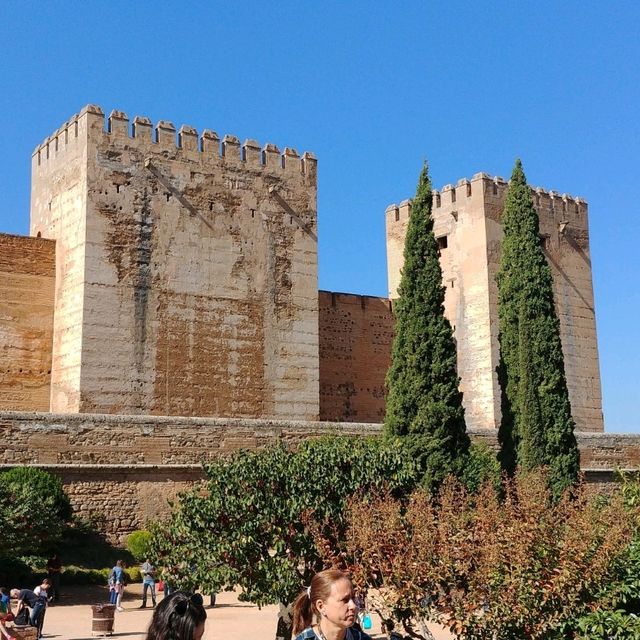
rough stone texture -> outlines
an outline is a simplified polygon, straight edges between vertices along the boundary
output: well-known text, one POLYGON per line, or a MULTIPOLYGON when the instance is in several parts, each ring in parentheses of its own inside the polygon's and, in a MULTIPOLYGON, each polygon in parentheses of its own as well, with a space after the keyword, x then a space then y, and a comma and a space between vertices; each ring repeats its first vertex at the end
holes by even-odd
POLYGON ((89 106, 35 150, 32 166, 31 233, 58 240, 51 407, 52 411, 158 414, 167 415, 268 416, 302 419, 318 418, 318 361, 316 203, 316 159, 287 148, 283 156, 270 144, 262 151, 253 140, 241 145, 234 136, 224 136, 221 155, 217 135, 206 130, 199 141, 194 128, 182 126, 177 140, 174 125, 162 120, 153 131, 149 119, 136 117, 131 134, 126 114, 113 111, 106 125, 100 108, 89 106))
MULTIPOLYGON (((294 446, 302 440, 327 434, 372 435, 381 434, 381 424, 316 422, 269 420, 163 417, 132 415, 53 414, 20 412, 0 412, 0 442, 12 444, 1 448, 0 469, 21 465, 35 465, 61 477, 77 514, 92 522, 113 541, 121 541, 129 532, 142 527, 150 520, 168 514, 168 500, 203 476, 200 463, 242 448, 254 449, 279 442, 294 446)), ((616 468, 638 471, 640 464, 640 435, 617 435, 577 432, 582 467, 588 481, 601 485, 612 485, 616 468)), ((483 428, 469 430, 472 439, 483 441, 493 448, 497 448, 497 431, 483 428)))
POLYGON ((374 434, 379 432, 379 425, 266 420, 219 419, 141 416, 0 412, 0 442, 5 443, 0 454, 0 469, 20 465, 34 465, 60 476, 76 512, 84 519, 92 522, 112 541, 121 541, 130 532, 169 512, 168 500, 203 476, 201 462, 244 448, 253 449, 278 442, 293 445, 305 439, 332 433, 353 434, 374 434))
POLYGON ((390 361, 390 353, 394 330, 394 320, 389 300, 380 298, 319 291, 320 392, 320 419, 330 421, 383 422, 385 410, 385 377, 390 361))
POLYGON ((47 411, 49 407, 55 271, 55 242, 39 238, 24 237, 0 233, 0 410, 34 410, 47 411))
MULTIPOLYGON (((476 174, 471 181, 464 179, 433 193, 434 234, 440 239, 443 283, 446 287, 445 311, 454 328, 458 349, 458 364, 468 426, 496 428, 500 421, 500 395, 496 371, 499 356, 496 272, 499 265, 502 230, 500 221, 508 184, 501 178, 492 178, 484 174, 476 174)), ((587 204, 582 200, 536 188, 533 199, 540 219, 541 238, 553 275, 556 304, 560 320, 565 367, 573 415, 579 430, 599 432, 604 430, 589 245, 587 204)), ((410 201, 405 201, 398 206, 392 204, 386 211, 388 273, 390 298, 396 297, 403 260, 404 239, 410 212, 410 201)))

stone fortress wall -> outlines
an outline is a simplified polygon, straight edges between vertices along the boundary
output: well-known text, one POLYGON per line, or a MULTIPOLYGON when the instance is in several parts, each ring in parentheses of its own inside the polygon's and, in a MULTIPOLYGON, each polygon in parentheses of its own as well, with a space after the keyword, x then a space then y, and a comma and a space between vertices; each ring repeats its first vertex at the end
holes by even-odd
POLYGON ((106 122, 99 107, 89 106, 58 130, 33 152, 32 174, 31 235, 56 239, 56 293, 51 382, 51 411, 255 417, 264 415, 313 420, 318 418, 318 372, 316 198, 316 159, 308 152, 301 157, 289 147, 281 154, 277 147, 225 136, 221 144, 216 133, 206 129, 200 137, 192 127, 183 126, 177 135, 173 124, 163 120, 154 127, 147 118, 135 117, 131 126, 125 113, 113 111, 106 122))
MULTIPOLYGON (((362 436, 378 434, 382 427, 378 424, 241 419, 29 413, 23 412, 0 412, 0 440, 12 443, 0 451, 0 470, 23 464, 35 465, 60 476, 79 518, 94 522, 112 541, 121 541, 128 533, 169 512, 168 501, 203 477, 201 461, 230 453, 241 448, 257 448, 276 443, 294 446, 304 439, 330 434, 358 435, 362 436)), ((587 481, 603 486, 615 481, 614 469, 637 469, 640 462, 640 436, 596 433, 577 433, 582 465, 587 481)), ((488 429, 469 429, 472 438, 496 447, 496 431, 488 429)))
POLYGON ((4 234, 0 234, 0 410, 19 408, 41 411, 49 411, 49 404, 53 324, 55 269, 55 242, 49 240, 4 234))
MULTIPOLYGON (((384 414, 384 381, 389 362, 394 328, 392 304, 399 278, 410 201, 389 207, 386 212, 390 299, 317 290, 317 162, 313 155, 239 139, 172 125, 114 111, 106 120, 101 109, 89 105, 35 149, 32 161, 31 237, 0 235, 0 468, 31 463, 60 475, 80 516, 93 520, 114 541, 167 511, 167 500, 202 476, 201 460, 242 448, 253 448, 276 442, 294 443, 326 433, 378 434, 384 414)), ((446 289, 445 310, 454 327, 470 435, 495 444, 500 405, 495 370, 498 352, 495 279, 501 238, 500 217, 507 183, 481 173, 434 193, 434 214, 446 289)), ((640 437, 596 433, 603 430, 588 240, 587 209, 585 202, 538 189, 535 194, 545 249, 553 271, 571 399, 579 431, 583 468, 592 482, 610 482, 614 468, 638 469, 640 437)))
MULTIPOLYGON (((473 427, 498 428, 500 421, 500 393, 496 371, 499 359, 497 292, 495 277, 499 266, 502 231, 500 221, 508 184, 501 178, 478 173, 470 181, 464 179, 433 193, 434 232, 439 242, 445 294, 445 312, 453 327, 458 349, 458 366, 464 398, 467 424, 473 427)), ((534 205, 539 215, 541 240, 553 275, 555 300, 560 321, 565 367, 573 415, 579 431, 604 431, 589 242, 587 203, 582 199, 534 188, 534 205)), ((404 240, 412 204, 407 200, 398 205, 390 205, 386 212, 388 271, 390 298, 396 298, 403 261, 404 240)))

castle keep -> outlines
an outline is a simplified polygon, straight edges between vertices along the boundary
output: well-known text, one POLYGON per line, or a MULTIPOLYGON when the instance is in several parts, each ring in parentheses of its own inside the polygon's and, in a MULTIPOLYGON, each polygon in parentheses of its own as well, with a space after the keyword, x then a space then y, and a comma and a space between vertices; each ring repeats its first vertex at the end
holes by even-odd
MULTIPOLYGON (((0 235, 3 313, 0 318, 0 409, 89 413, 381 422, 384 415, 384 382, 393 336, 392 303, 399 282, 410 201, 386 208, 389 299, 317 291, 317 163, 314 155, 276 147, 213 133, 161 121, 153 126, 149 119, 113 111, 107 119, 100 108, 90 105, 45 140, 33 153, 30 238, 0 235)), ((495 273, 499 262, 501 231, 500 218, 507 186, 504 180, 479 174, 434 192, 434 228, 440 246, 448 317, 454 326, 467 422, 471 427, 496 428, 500 421, 495 273)), ((544 246, 553 274, 572 409, 580 431, 603 431, 586 201, 538 189, 534 192, 544 246)))
POLYGON ((316 159, 308 153, 301 158, 290 148, 282 156, 276 147, 225 136, 221 144, 214 132, 205 130, 199 140, 196 130, 184 125, 177 134, 172 124, 162 120, 154 129, 147 118, 134 118, 131 129, 126 114, 113 111, 106 126, 101 109, 91 106, 63 126, 34 153, 32 171, 31 235, 56 240, 55 299, 53 313, 50 408, 59 412, 257 417, 266 416, 312 420, 318 418, 318 370, 316 204, 316 159))
MULTIPOLYGON (((107 119, 100 108, 89 105, 38 146, 33 155, 30 237, 0 234, 0 433, 3 443, 0 467, 31 463, 60 474, 80 517, 103 519, 102 530, 115 540, 166 510, 166 498, 201 476, 201 459, 272 442, 294 442, 328 432, 379 433, 385 410, 384 382, 394 333, 393 304, 399 282, 410 201, 386 208, 389 299, 317 290, 317 164, 315 156, 231 136, 160 122, 112 111, 107 119)), ((434 229, 439 243, 446 295, 445 312, 454 327, 467 422, 472 436, 494 443, 500 419, 500 397, 495 370, 498 360, 496 286, 501 237, 500 219, 507 186, 503 179, 480 174, 434 193, 434 229)), ((638 467, 640 448, 635 439, 604 435, 588 235, 587 204, 582 200, 537 189, 534 194, 544 248, 553 273, 569 390, 585 469, 595 477, 616 467, 638 467)))

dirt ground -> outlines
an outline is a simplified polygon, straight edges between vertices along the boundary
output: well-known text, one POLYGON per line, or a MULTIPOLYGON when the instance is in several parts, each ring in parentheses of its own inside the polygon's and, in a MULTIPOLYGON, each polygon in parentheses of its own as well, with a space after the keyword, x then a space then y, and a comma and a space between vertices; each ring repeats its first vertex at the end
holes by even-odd
MULTIPOLYGON (((217 596, 216 606, 212 608, 207 607, 207 618, 204 640, 245 640, 250 637, 258 639, 273 640, 275 633, 278 607, 274 606, 259 608, 253 605, 238 601, 235 593, 222 593, 217 596)), ((58 604, 47 609, 43 629, 44 639, 71 640, 91 640, 92 612, 90 605, 108 601, 108 591, 106 587, 95 587, 66 587, 58 604)), ((142 584, 134 584, 127 588, 123 601, 124 612, 116 612, 113 637, 131 640, 143 640, 153 612, 152 608, 138 609, 141 602, 142 584)), ((373 638, 382 638, 379 618, 374 617, 373 638)), ((452 637, 446 632, 438 631, 433 633, 436 640, 447 640, 452 637)), ((205 605, 209 602, 205 596, 205 605)))

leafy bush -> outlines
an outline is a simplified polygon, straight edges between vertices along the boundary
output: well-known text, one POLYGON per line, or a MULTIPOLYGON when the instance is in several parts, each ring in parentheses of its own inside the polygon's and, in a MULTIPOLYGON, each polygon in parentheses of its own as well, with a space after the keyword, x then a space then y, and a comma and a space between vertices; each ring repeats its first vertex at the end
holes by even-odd
POLYGON ((627 507, 620 491, 606 501, 580 484, 560 500, 555 502, 544 471, 534 471, 506 481, 499 492, 488 482, 474 495, 458 481, 450 478, 435 498, 423 491, 416 491, 408 503, 385 494, 374 500, 354 497, 346 508, 347 526, 342 538, 330 538, 316 524, 314 528, 318 547, 327 562, 350 570, 360 590, 377 589, 368 601, 385 617, 406 621, 421 617, 447 626, 454 635, 470 640, 527 638, 531 640, 568 637, 557 632, 578 629, 577 619, 598 610, 611 610, 612 594, 607 595, 601 586, 615 582, 621 568, 628 560, 639 509, 627 507))
MULTIPOLYGON (((176 587, 188 589, 198 586, 208 593, 241 586, 244 599, 260 605, 282 602, 290 604, 300 590, 323 565, 322 559, 306 526, 302 521, 303 514, 322 522, 326 520, 339 529, 344 519, 344 507, 348 498, 358 491, 384 487, 402 494, 416 486, 420 476, 401 439, 386 441, 376 438, 325 437, 302 443, 295 452, 279 446, 256 451, 241 451, 227 459, 217 460, 205 466, 207 480, 181 495, 170 521, 153 526, 152 548, 157 565, 162 568, 164 577, 176 587)), ((291 632, 279 627, 279 635, 291 632)))
POLYGON ((629 614, 623 610, 615 611, 596 611, 579 619, 578 624, 572 627, 575 631, 575 637, 581 640, 637 640, 640 636, 640 618, 634 614, 629 614))
MULTIPOLYGON (((106 585, 113 567, 98 569, 89 569, 72 565, 65 568, 61 576, 61 583, 64 585, 106 585)), ((142 582, 141 574, 138 568, 134 567, 132 568, 125 568, 128 583, 142 582)))
POLYGON ((25 554, 36 554, 50 549, 60 541, 65 523, 71 516, 71 506, 59 479, 39 469, 30 467, 19 467, 0 474, 0 543, 0 553, 25 554))
POLYGON ((32 580, 33 572, 30 566, 22 559, 12 556, 0 556, 0 585, 10 588, 15 586, 27 584, 32 580))
POLYGON ((151 532, 144 530, 133 531, 127 538, 127 542, 126 543, 127 549, 137 561, 144 561, 148 556, 150 552, 150 544, 152 536, 151 532))
POLYGON ((470 447, 461 476, 462 481, 469 491, 473 492, 477 492, 484 483, 489 482, 496 488, 499 486, 501 479, 501 468, 496 454, 485 442, 473 442, 470 447))
POLYGON ((96 569, 89 569, 71 565, 65 567, 61 577, 61 583, 64 585, 106 585, 112 568, 96 569))

